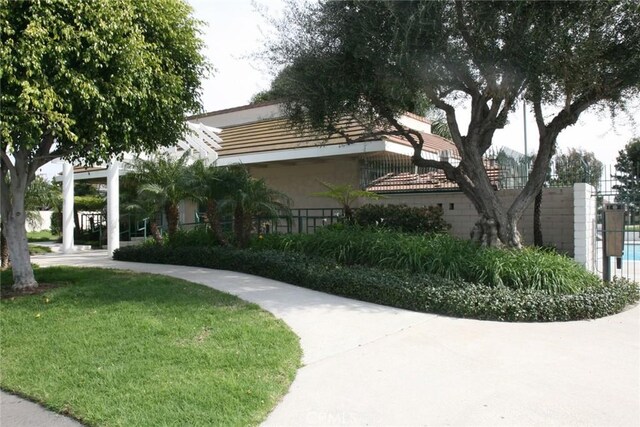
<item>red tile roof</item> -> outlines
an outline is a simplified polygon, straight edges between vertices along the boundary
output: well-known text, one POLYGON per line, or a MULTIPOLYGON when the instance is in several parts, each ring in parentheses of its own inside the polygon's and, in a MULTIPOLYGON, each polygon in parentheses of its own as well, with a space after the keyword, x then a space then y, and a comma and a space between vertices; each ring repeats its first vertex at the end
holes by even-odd
MULTIPOLYGON (((378 193, 407 192, 437 190, 459 190, 458 185, 454 182, 448 180, 443 171, 434 171, 420 174, 412 173, 389 173, 381 177, 374 180, 367 186, 366 190, 378 193)), ((500 167, 487 167, 487 173, 494 188, 498 189, 500 180, 500 167)))

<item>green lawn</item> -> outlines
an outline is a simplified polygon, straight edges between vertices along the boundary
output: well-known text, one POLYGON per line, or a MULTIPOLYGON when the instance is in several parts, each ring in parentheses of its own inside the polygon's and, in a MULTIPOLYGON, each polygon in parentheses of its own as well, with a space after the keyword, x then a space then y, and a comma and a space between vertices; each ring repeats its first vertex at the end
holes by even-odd
POLYGON ((52 252, 51 248, 47 246, 29 244, 29 251, 30 255, 34 255, 50 253, 52 252))
MULTIPOLYGON (((2 362, 1 388, 29 397, 56 411, 67 413, 89 425, 130 426, 183 425, 198 426, 229 425, 255 425, 261 422, 287 390, 300 363, 301 352, 297 338, 286 325, 255 305, 199 285, 167 277, 110 270, 55 267, 35 270, 39 282, 58 285, 42 294, 3 299, 1 320, 2 340, 0 355, 2 362)), ((10 286, 10 272, 2 272, 2 287, 10 286)))
POLYGON ((27 232, 27 238, 29 242, 36 242, 53 241, 57 240, 60 236, 52 234, 49 230, 43 230, 41 231, 27 232))

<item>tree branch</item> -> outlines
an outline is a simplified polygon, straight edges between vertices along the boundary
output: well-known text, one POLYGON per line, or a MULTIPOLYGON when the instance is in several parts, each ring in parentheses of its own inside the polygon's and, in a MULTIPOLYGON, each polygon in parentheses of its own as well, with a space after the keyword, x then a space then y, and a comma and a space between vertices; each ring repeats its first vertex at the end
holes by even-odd
POLYGON ((566 108, 560 111, 549 124, 545 126, 542 117, 542 110, 539 99, 534 100, 534 109, 538 126, 540 131, 538 155, 536 157, 529 179, 520 193, 516 198, 509 209, 508 214, 519 219, 527 205, 525 202, 530 202, 531 198, 541 190, 552 157, 555 151, 557 137, 560 132, 567 127, 576 123, 581 113, 600 99, 593 93, 589 93, 582 96, 577 99, 566 108))
POLYGON ((7 153, 3 150, 0 153, 2 163, 7 170, 9 170, 10 173, 13 177, 16 173, 15 167, 13 164, 7 153))
POLYGON ((435 107, 445 112, 446 117, 453 141, 460 154, 464 156, 463 137, 460 132, 455 113, 455 108, 440 98, 432 91, 427 91, 426 95, 435 107))

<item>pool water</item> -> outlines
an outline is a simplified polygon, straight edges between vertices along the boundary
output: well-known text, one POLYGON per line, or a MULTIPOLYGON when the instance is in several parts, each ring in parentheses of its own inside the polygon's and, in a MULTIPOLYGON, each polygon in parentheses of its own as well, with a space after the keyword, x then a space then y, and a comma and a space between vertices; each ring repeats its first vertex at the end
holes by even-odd
POLYGON ((640 261, 640 244, 626 243, 624 246, 624 251, 622 259, 626 261, 640 261))

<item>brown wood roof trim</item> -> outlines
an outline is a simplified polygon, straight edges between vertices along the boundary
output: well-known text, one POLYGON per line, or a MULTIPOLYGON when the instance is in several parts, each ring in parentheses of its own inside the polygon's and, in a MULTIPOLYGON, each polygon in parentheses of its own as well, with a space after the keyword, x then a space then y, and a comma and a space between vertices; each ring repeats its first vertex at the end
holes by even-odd
MULTIPOLYGON (((239 111, 243 111, 267 106, 276 105, 283 102, 280 100, 276 100, 272 101, 267 101, 255 103, 208 112, 187 116, 185 120, 194 120, 201 119, 218 115, 230 113, 239 111)), ((428 124, 432 124, 432 121, 427 118, 411 112, 405 112, 404 115, 408 117, 428 124)))
POLYGON ((256 142, 251 147, 240 145, 233 147, 227 148, 224 152, 218 151, 220 157, 242 154, 251 154, 264 153, 284 150, 287 149, 295 149, 321 147, 332 146, 348 145, 343 138, 340 137, 325 141, 312 141, 292 142, 276 144, 272 143, 264 143, 256 142))
POLYGON ((414 113, 408 112, 406 112, 403 114, 410 118, 429 124, 433 124, 431 123, 433 122, 425 117, 418 115, 414 113))
POLYGON ((265 101, 263 102, 250 104, 219 110, 198 114, 193 115, 186 117, 186 120, 195 120, 209 117, 228 113, 247 110, 261 107, 273 105, 282 103, 279 101, 265 101))
MULTIPOLYGON (((220 157, 231 155, 257 153, 287 149, 304 148, 318 146, 347 144, 345 140, 341 135, 335 134, 328 138, 324 135, 310 130, 302 132, 288 125, 287 119, 273 119, 252 123, 232 126, 224 128, 221 134, 223 148, 217 151, 220 157)), ((341 128, 353 138, 358 138, 364 136, 365 130, 363 126, 351 119, 344 119, 341 128)), ((368 141, 377 139, 375 138, 364 138, 368 141)))
MULTIPOLYGON (((260 124, 257 123, 253 126, 249 127, 245 125, 241 126, 228 127, 223 130, 222 137, 225 138, 222 142, 233 142, 242 137, 251 137, 258 134, 276 139, 306 139, 321 140, 334 138, 335 135, 328 138, 321 134, 312 131, 302 132, 274 123, 260 124)), ((345 125, 342 129, 353 137, 362 135, 365 131, 361 126, 354 124, 352 125, 345 125)))
POLYGON ((85 166, 79 165, 73 167, 73 172, 76 173, 94 172, 97 171, 106 171, 108 167, 85 166))
MULTIPOLYGON (((317 146, 338 145, 348 144, 342 135, 335 134, 328 137, 312 130, 302 131, 291 126, 285 117, 270 117, 251 122, 221 127, 222 148, 216 151, 220 157, 242 154, 255 154, 288 149, 305 148, 317 146)), ((347 117, 338 124, 351 138, 356 139, 362 138, 362 141, 384 140, 406 146, 412 146, 407 140, 400 136, 389 135, 382 137, 366 137, 367 131, 363 125, 351 117, 347 117)), ((453 143, 443 138, 427 133, 422 133, 425 143, 424 150, 435 154, 448 149, 454 157, 458 154, 453 143)), ((195 119, 278 104, 278 101, 271 101, 211 112, 203 115, 193 116, 189 119, 195 119)), ((432 123, 425 118, 411 113, 406 113, 407 117, 426 123, 432 123)))
MULTIPOLYGON (((453 157, 456 157, 458 152, 456 147, 454 143, 444 138, 440 137, 436 135, 426 133, 422 133, 423 138, 424 142, 423 150, 428 151, 435 153, 439 153, 445 150, 450 150, 453 157)), ((389 136, 383 137, 393 142, 411 146, 411 144, 405 139, 399 136, 391 135, 389 136)))

